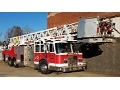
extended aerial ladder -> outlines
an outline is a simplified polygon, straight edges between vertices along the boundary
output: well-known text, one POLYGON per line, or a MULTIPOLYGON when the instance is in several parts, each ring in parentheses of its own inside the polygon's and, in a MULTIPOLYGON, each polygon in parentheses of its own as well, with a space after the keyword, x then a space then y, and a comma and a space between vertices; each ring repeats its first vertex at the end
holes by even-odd
POLYGON ((22 45, 33 44, 34 42, 35 41, 40 39, 45 40, 57 40, 58 39, 68 41, 77 41, 75 37, 76 37, 77 33, 78 22, 77 22, 75 23, 74 23, 66 25, 62 25, 58 27, 51 28, 49 29, 36 32, 23 35, 11 38, 10 39, 10 43, 16 45, 22 45))
POLYGON ((115 28, 114 29, 114 25, 110 19, 106 19, 100 20, 97 18, 82 18, 78 21, 80 22, 76 22, 71 24, 66 25, 62 25, 58 27, 51 28, 49 29, 36 32, 27 34, 21 36, 10 38, 10 42, 14 44, 15 45, 22 45, 33 44, 34 42, 35 41, 41 39, 48 40, 52 40, 52 39, 54 40, 59 39, 69 41, 70 41, 89 42, 87 43, 92 42, 92 43, 97 42, 114 42, 112 41, 113 39, 111 38, 115 36, 112 33, 112 32, 115 28), (107 24, 110 24, 110 27, 108 27, 107 24), (110 32, 110 33, 108 32, 109 30, 110 32), (106 25, 104 25, 105 23, 106 25), (106 38, 108 39, 105 39, 106 38))

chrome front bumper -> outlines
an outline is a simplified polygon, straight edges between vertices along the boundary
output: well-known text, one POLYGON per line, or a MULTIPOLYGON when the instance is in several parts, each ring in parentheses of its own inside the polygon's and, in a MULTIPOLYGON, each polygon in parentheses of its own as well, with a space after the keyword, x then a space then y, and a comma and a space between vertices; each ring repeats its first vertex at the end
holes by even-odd
POLYGON ((87 66, 86 63, 82 63, 76 66, 69 66, 57 67, 50 66, 51 71, 52 70, 65 72, 70 72, 74 71, 85 70, 87 66))
POLYGON ((81 70, 85 70, 86 68, 86 64, 84 63, 85 64, 75 66, 63 67, 62 68, 62 72, 68 72, 81 70))

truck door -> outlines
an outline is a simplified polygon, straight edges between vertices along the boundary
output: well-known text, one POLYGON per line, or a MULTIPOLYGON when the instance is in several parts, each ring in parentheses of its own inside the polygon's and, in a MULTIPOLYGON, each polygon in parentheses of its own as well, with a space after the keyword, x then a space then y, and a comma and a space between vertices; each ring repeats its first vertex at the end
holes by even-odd
POLYGON ((48 43, 47 50, 47 57, 48 63, 55 63, 55 55, 54 50, 54 46, 51 42, 49 45, 48 43))

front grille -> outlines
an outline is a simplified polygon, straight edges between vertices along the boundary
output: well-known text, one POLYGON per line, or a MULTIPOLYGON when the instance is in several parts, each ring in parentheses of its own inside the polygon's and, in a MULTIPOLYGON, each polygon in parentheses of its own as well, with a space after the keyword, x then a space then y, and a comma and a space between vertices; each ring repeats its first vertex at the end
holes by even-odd
POLYGON ((70 56, 68 59, 68 65, 69 67, 76 66, 77 66, 77 56, 70 56))

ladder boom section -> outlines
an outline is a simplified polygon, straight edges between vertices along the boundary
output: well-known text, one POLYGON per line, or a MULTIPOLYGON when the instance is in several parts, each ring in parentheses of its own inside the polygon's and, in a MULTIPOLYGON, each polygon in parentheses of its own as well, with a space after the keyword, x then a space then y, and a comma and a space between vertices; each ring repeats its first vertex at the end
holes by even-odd
POLYGON ((51 39, 54 40, 58 39, 63 40, 70 41, 74 41, 74 36, 78 35, 77 34, 78 22, 75 22, 75 23, 64 25, 63 25, 56 27, 44 30, 43 30, 36 32, 23 35, 11 38, 10 39, 10 43, 14 45, 22 45, 33 44, 34 42, 35 41, 41 39, 46 40, 44 39, 49 40, 51 39))

